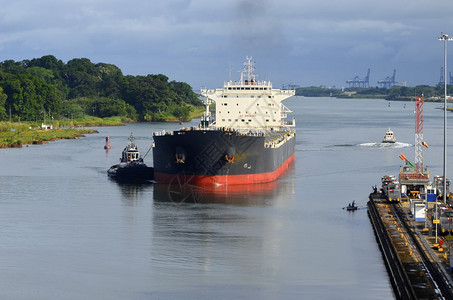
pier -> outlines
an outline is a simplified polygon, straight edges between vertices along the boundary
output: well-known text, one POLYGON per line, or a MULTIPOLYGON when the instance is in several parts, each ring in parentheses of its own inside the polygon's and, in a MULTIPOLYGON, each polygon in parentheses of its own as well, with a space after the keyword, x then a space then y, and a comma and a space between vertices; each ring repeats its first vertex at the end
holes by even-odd
MULTIPOLYGON (((451 239, 453 235, 440 237, 435 236, 435 227, 432 222, 418 221, 411 215, 409 198, 397 203, 389 203, 384 194, 378 191, 369 194, 368 213, 372 225, 388 271, 396 299, 453 299, 452 261, 449 251, 451 239)), ((433 211, 427 208, 426 215, 426 220, 431 220, 433 211)))

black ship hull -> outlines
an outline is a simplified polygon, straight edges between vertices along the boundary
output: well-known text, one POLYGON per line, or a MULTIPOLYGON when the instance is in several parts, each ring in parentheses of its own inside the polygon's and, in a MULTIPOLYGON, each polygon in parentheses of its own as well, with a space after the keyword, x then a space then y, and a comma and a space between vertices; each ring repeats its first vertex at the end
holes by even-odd
POLYGON ((269 135, 249 133, 245 134, 234 131, 208 130, 182 130, 154 136, 155 145, 153 149, 154 171, 154 179, 160 183, 187 183, 201 185, 218 185, 258 183, 274 181, 288 168, 294 160, 295 138, 295 132, 289 131, 273 132, 269 135))

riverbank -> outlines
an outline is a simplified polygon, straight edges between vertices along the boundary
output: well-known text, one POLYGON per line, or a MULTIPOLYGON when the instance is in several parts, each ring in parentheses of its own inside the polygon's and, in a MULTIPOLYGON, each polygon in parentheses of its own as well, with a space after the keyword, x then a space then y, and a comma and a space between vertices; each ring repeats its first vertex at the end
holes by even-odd
POLYGON ((65 129, 60 129, 38 130, 31 129, 25 130, 17 129, 19 130, 13 129, 8 132, 0 131, 0 148, 20 148, 24 145, 33 144, 43 144, 52 141, 63 139, 75 139, 86 136, 85 134, 97 133, 97 131, 92 129, 82 128, 69 128, 65 129))
MULTIPOLYGON (((117 117, 101 118, 90 116, 84 116, 83 118, 69 119, 65 119, 52 122, 48 124, 32 122, 0 122, 0 148, 19 148, 24 145, 33 144, 41 144, 60 139, 76 139, 82 137, 86 134, 97 133, 97 131, 86 127, 122 126, 126 123, 132 123, 137 121, 135 120, 123 117, 117 117)), ((198 117, 203 113, 204 110, 198 109, 190 113, 190 119, 198 117)), ((180 122, 179 119, 169 117, 165 122, 180 122)))

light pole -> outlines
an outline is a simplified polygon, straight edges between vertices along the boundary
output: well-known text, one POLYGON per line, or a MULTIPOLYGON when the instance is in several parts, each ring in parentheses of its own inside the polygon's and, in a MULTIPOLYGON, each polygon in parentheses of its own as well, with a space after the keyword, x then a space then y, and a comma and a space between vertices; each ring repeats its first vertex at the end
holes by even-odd
MULTIPOLYGON (((453 39, 453 38, 448 36, 447 34, 441 33, 441 37, 439 37, 439 40, 444 41, 444 130, 444 134, 443 157, 443 200, 446 204, 446 196, 447 180, 446 176, 447 152, 447 42, 453 39)), ((437 232, 438 216, 437 201, 436 199, 435 212, 435 216, 436 224, 435 228, 436 232, 436 245, 438 239, 437 232)))

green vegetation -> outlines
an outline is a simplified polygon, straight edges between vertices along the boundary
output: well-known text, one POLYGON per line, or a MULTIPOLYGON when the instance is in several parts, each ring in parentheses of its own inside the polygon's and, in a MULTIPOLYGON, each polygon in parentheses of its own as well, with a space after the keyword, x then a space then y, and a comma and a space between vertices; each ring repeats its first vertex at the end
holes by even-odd
MULTIPOLYGON (((399 86, 395 86, 389 89, 385 88, 372 87, 370 88, 356 88, 334 89, 319 87, 305 87, 296 89, 296 95, 302 96, 319 97, 355 98, 374 98, 390 100, 410 100, 417 96, 423 95, 426 101, 439 101, 443 99, 444 91, 444 86, 440 85, 434 86, 434 87, 426 85, 420 85, 415 87, 399 86)), ((447 92, 449 95, 453 94, 453 85, 450 85, 447 92)))
POLYGON ((185 121, 194 116, 194 112, 199 112, 202 104, 198 97, 187 83, 171 81, 165 75, 129 76, 124 76, 119 68, 114 65, 103 63, 93 64, 89 59, 83 58, 72 59, 65 64, 53 56, 49 55, 38 58, 17 62, 10 60, 0 63, 0 120, 46 122, 43 120, 89 120, 86 116, 100 118, 120 117, 122 120, 153 121, 178 120, 182 117, 185 121))
POLYGON ((97 132, 92 129, 74 129, 74 126, 67 126, 61 129, 47 130, 39 130, 31 126, 34 125, 29 123, 9 122, 0 122, 0 148, 22 147, 23 144, 41 144, 50 141, 61 139, 73 139, 81 137, 85 134, 97 132))
POLYGON ((334 89, 319 87, 309 86, 311 87, 305 87, 297 88, 296 91, 296 96, 315 97, 337 97, 341 95, 342 91, 338 89, 334 89))

